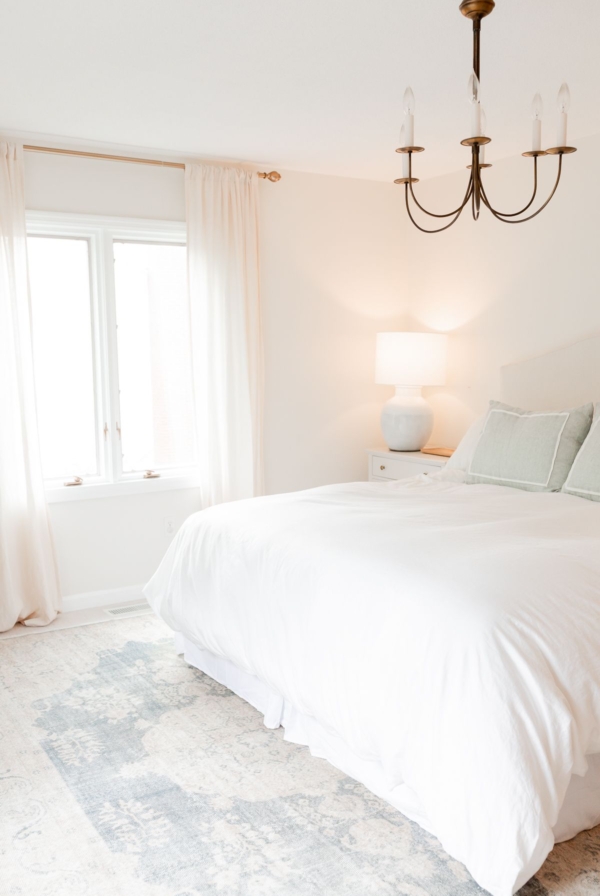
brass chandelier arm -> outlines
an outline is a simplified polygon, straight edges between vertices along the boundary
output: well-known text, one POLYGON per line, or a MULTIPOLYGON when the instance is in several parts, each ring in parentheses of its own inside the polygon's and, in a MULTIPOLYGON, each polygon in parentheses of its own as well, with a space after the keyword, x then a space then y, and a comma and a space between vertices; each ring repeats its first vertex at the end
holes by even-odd
POLYGON ((532 196, 528 204, 519 211, 511 213, 496 212, 504 218, 516 217, 526 212, 531 206, 536 198, 538 186, 538 180, 537 157, 534 157, 534 188, 532 196))
POLYGON ((458 208, 448 213, 442 214, 433 213, 425 209, 419 202, 416 197, 413 189, 412 182, 409 185, 411 195, 414 202, 421 211, 429 216, 437 218, 444 218, 451 217, 462 211, 468 202, 470 197, 473 179, 473 175, 471 174, 464 200, 458 208))
POLYGON ((447 224, 439 228, 433 229, 427 229, 420 226, 416 221, 411 212, 409 201, 409 184, 405 184, 405 201, 408 214, 411 221, 416 228, 422 232, 427 233, 436 233, 441 232, 449 228, 457 221, 469 199, 472 191, 472 179, 471 177, 466 199, 462 206, 457 211, 452 220, 447 224))
POLYGON ((514 224, 517 223, 523 223, 532 219, 541 213, 547 206, 552 199, 558 187, 560 181, 562 170, 562 152, 559 156, 559 160, 557 176, 554 186, 548 198, 535 213, 523 218, 516 220, 515 218, 508 220, 508 216, 504 216, 493 208, 486 195, 482 184, 481 188, 481 193, 483 201, 495 218, 506 223, 514 224))
MULTIPOLYGON (((464 209, 469 200, 473 184, 473 170, 471 173, 464 199, 460 206, 456 209, 448 213, 440 214, 430 212, 420 204, 415 195, 412 183, 413 183, 412 172, 412 153, 409 153, 409 184, 408 184, 412 198, 418 208, 424 213, 429 216, 437 218, 445 218, 457 215, 464 209)), ((426 231, 429 232, 438 232, 436 231, 426 231)))

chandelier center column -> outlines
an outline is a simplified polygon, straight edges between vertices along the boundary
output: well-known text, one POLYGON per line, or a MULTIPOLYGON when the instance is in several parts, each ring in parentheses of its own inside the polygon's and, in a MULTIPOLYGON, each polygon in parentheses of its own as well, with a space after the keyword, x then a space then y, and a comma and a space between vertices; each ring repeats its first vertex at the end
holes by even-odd
POLYGON ((480 78, 480 49, 481 19, 491 13, 495 6, 494 0, 463 0, 460 6, 460 10, 463 15, 473 20, 473 70, 479 80, 480 78))
POLYGON ((480 47, 481 25, 481 17, 477 17, 473 19, 473 70, 478 80, 481 81, 480 68, 480 47))

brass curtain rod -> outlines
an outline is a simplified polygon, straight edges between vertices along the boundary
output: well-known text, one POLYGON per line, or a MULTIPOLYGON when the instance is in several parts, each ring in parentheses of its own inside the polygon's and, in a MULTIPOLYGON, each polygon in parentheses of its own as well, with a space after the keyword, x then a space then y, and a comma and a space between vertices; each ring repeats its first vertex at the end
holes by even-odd
MULTIPOLYGON (((97 159, 125 162, 140 164, 185 170, 185 163, 116 155, 74 150, 32 145, 23 145, 25 151, 55 154, 97 159)), ((257 172, 259 178, 266 179, 272 182, 278 182, 281 178, 281 174, 275 170, 270 172, 257 172)))

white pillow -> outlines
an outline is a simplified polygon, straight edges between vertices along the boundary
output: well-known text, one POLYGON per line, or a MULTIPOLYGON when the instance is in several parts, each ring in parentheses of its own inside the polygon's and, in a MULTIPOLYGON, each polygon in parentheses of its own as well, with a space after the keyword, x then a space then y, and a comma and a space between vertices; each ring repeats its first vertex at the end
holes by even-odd
POLYGON ((466 472, 470 468, 471 462, 473 457, 487 417, 487 412, 475 420, 469 428, 456 449, 445 465, 446 470, 452 469, 459 470, 466 472))

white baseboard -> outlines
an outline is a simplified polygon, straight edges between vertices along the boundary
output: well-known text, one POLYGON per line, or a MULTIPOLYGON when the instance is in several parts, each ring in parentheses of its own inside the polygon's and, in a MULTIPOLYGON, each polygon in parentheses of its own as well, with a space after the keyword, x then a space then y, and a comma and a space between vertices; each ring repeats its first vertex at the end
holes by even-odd
POLYGON ((127 603, 138 600, 145 600, 142 591, 143 585, 134 585, 120 588, 94 592, 89 592, 65 596, 62 602, 62 612, 69 612, 100 607, 104 607, 121 603, 127 603))

